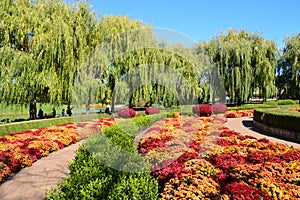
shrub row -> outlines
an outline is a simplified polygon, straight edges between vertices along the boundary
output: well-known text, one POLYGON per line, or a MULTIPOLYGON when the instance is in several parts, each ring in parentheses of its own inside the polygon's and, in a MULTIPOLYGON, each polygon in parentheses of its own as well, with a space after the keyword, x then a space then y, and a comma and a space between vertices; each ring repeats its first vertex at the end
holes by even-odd
POLYGON ((138 154, 137 149, 132 145, 135 137, 139 131, 146 128, 156 121, 165 118, 165 114, 158 114, 156 115, 150 115, 126 120, 116 125, 107 128, 98 134, 94 135, 87 139, 79 149, 74 161, 69 166, 70 174, 57 188, 51 190, 46 193, 46 199, 133 199, 158 199, 159 192, 157 179, 152 177, 149 170, 142 157, 138 154))
POLYGON ((156 114, 160 113, 160 110, 157 108, 151 107, 147 107, 149 108, 146 108, 145 112, 147 115, 152 114, 156 114))
POLYGON ((136 111, 131 108, 123 108, 118 111, 118 116, 124 118, 130 118, 135 116, 136 115, 136 111))
POLYGON ((298 101, 296 100, 286 99, 284 100, 273 100, 267 101, 262 104, 245 104, 241 106, 233 107, 229 107, 228 110, 247 110, 251 109, 266 108, 278 108, 279 106, 286 105, 294 105, 298 103, 298 101))
POLYGON ((212 106, 207 104, 198 104, 200 105, 195 105, 192 109, 194 114, 196 114, 200 116, 209 116, 213 114, 217 114, 224 113, 227 111, 227 106, 224 104, 213 104, 212 106))
POLYGON ((287 109, 280 109, 255 109, 254 112, 254 120, 270 126, 299 132, 300 130, 300 113, 288 111, 287 109))
MULTIPOLYGON (((136 116, 137 112, 134 109, 130 108, 123 108, 118 111, 118 116, 124 118, 131 118, 135 116, 136 116)), ((145 114, 149 115, 153 114, 157 114, 160 113, 160 109, 159 108, 151 107, 147 107, 145 111, 145 114)))

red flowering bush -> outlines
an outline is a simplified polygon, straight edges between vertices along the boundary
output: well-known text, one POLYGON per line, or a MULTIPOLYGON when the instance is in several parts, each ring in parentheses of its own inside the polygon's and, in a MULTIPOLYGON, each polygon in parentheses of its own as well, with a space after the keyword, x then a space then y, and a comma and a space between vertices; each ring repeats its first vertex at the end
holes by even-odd
POLYGON ((147 107, 149 108, 146 108, 145 112, 147 115, 152 114, 156 114, 160 113, 160 110, 157 108, 151 107, 147 107))
POLYGON ((210 105, 206 104, 198 104, 200 105, 195 105, 193 108, 193 113, 198 115, 201 116, 208 116, 212 115, 212 107, 210 105))
POLYGON ((136 111, 130 108, 123 108, 118 111, 118 115, 119 117, 128 118, 134 117, 136 115, 136 111))
POLYGON ((283 161, 284 160, 282 160, 277 156, 271 155, 267 153, 263 152, 252 152, 247 155, 247 160, 251 163, 256 164, 268 162, 272 162, 279 163, 283 161))
POLYGON ((170 136, 166 136, 166 137, 160 139, 158 138, 151 138, 151 137, 147 139, 142 143, 140 144, 139 149, 139 153, 146 153, 155 148, 161 147, 165 147, 166 146, 165 143, 172 140, 175 137, 170 136))
POLYGON ((235 156, 230 154, 225 153, 225 154, 219 156, 215 158, 210 159, 210 162, 216 167, 220 169, 225 171, 237 165, 244 164, 246 163, 246 161, 244 157, 235 155, 237 156, 235 156))
POLYGON ((224 146, 228 146, 237 145, 237 143, 235 142, 224 139, 218 139, 216 142, 217 145, 224 146))
POLYGON ((246 184, 244 183, 233 182, 225 186, 224 191, 225 189, 225 194, 226 194, 231 198, 229 199, 234 199, 253 200, 258 200, 262 199, 267 200, 271 200, 271 199, 268 195, 254 187, 246 184))
POLYGON ((163 164, 165 165, 161 166, 158 166, 154 167, 151 171, 151 175, 158 178, 158 181, 161 186, 162 186, 168 181, 172 178, 177 178, 182 176, 182 174, 190 174, 193 172, 185 169, 182 164, 177 160, 170 160, 167 162, 163 164))
POLYGON ((214 114, 226 113, 227 111, 227 106, 224 104, 214 104, 213 103, 212 108, 214 114))
POLYGON ((229 113, 225 115, 227 116, 225 117, 230 118, 237 118, 237 114, 235 113, 229 113))

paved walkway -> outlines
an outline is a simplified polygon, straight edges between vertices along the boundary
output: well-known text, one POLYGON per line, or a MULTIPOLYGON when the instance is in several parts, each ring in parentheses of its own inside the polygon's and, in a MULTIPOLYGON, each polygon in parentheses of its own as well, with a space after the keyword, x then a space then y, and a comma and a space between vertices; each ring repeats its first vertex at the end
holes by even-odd
POLYGON ((292 142, 287 141, 273 137, 269 136, 271 134, 254 126, 252 117, 243 117, 241 118, 230 118, 226 119, 229 120, 224 124, 230 129, 241 133, 244 135, 250 135, 255 137, 259 139, 262 138, 266 138, 270 140, 272 142, 277 142, 285 144, 289 146, 292 146, 296 148, 300 148, 300 144, 292 142))
MULTIPOLYGON (((56 186, 62 179, 68 175, 68 163, 73 160, 76 154, 77 149, 82 143, 82 141, 77 143, 56 152, 51 153, 48 157, 44 157, 37 161, 30 167, 23 169, 9 180, 0 185, 0 200, 40 200, 44 199, 44 195, 46 190, 56 186)), ((277 142, 284 143, 290 146, 293 146, 300 149, 300 144, 289 142, 268 136, 262 131, 253 126, 252 118, 246 117, 244 118, 240 118, 228 119, 228 121, 225 125, 230 129, 241 133, 245 135, 251 135, 258 138, 266 138, 273 142, 277 142)), ((135 141, 135 145, 137 145, 141 135, 138 135, 135 141)))
POLYGON ((75 157, 77 149, 83 143, 80 141, 61 150, 51 153, 48 157, 43 157, 39 160, 35 162, 32 166, 23 169, 15 175, 9 180, 0 185, 0 200, 39 200, 44 199, 44 195, 46 190, 56 186, 62 179, 68 175, 68 163, 75 157))

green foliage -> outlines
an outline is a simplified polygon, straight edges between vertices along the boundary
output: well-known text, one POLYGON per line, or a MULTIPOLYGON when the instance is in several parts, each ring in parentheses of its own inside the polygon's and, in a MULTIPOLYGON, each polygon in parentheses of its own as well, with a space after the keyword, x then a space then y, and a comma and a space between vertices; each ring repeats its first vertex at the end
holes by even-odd
POLYGON ((228 110, 245 110, 249 109, 266 108, 279 108, 280 106, 287 105, 294 105, 298 103, 298 101, 297 100, 293 100, 288 99, 284 100, 275 100, 267 101, 262 104, 245 104, 241 106, 233 107, 228 107, 228 110))
POLYGON ((299 132, 300 128, 300 113, 298 112, 294 112, 290 111, 286 108, 279 108, 275 109, 274 108, 270 109, 255 109, 254 114, 254 120, 271 126, 284 129, 295 131, 299 132))
POLYGON ((277 104, 278 102, 278 105, 291 105, 299 103, 297 102, 299 101, 288 99, 284 100, 278 100, 277 104))
POLYGON ((166 117, 167 116, 166 113, 163 112, 161 113, 148 116, 137 117, 132 119, 133 122, 138 126, 138 130, 140 131, 145 129, 149 127, 151 125, 156 121, 160 120, 166 117))
POLYGON ((117 125, 105 129, 104 131, 89 137, 79 149, 74 161, 69 166, 70 174, 57 188, 47 191, 46 198, 55 200, 64 199, 158 199, 159 192, 157 180, 151 176, 148 168, 142 157, 138 154, 137 150, 133 146, 133 140, 138 131, 149 126, 154 122, 163 118, 164 114, 158 114, 139 117, 124 121, 117 125), (135 126, 130 130, 134 122, 135 126), (136 173, 131 172, 136 170, 136 173))
POLYGON ((272 101, 267 101, 262 104, 266 105, 270 105, 274 106, 278 105, 278 101, 274 100, 270 100, 272 101))
POLYGON ((41 0, 33 1, 15 0, 13 6, 9 0, 3 0, 0 4, 3 31, 4 39, 1 44, 0 59, 1 68, 8 72, 1 70, 0 78, 6 84, 0 85, 1 90, 1 102, 21 103, 25 103, 35 98, 40 102, 49 102, 57 104, 64 102, 70 102, 72 94, 72 89, 78 68, 91 49, 96 45, 94 37, 96 19, 90 11, 89 6, 84 2, 78 4, 71 8, 71 5, 59 0, 53 0, 47 1, 41 0))
POLYGON ((71 172, 69 175, 57 189, 53 189, 47 192, 46 199, 51 199, 55 200, 64 199, 130 199, 158 199, 158 182, 148 173, 134 173, 122 172, 108 167, 102 163, 92 155, 90 153, 85 147, 81 147, 78 151, 75 161, 70 164, 69 168, 71 172))
POLYGON ((123 199, 149 199, 153 200, 158 199, 158 193, 152 192, 155 191, 157 187, 158 189, 158 185, 157 181, 152 178, 151 175, 140 176, 139 174, 135 173, 134 174, 130 173, 125 173, 120 177, 119 182, 113 190, 112 190, 107 199, 116 199, 114 200, 123 199), (150 191, 149 193, 147 192, 150 191))
POLYGON ((180 111, 181 115, 186 115, 190 116, 194 115, 194 112, 193 114, 192 109, 183 109, 180 111))
POLYGON ((299 33, 285 38, 285 44, 281 53, 276 70, 278 75, 277 76, 277 86, 279 90, 280 91, 284 90, 286 92, 283 94, 288 95, 295 96, 299 97, 300 85, 300 74, 299 72, 300 68, 300 64, 299 60, 300 54, 299 50, 300 48, 300 35, 299 33))
MULTIPOLYGON (((122 77, 122 79, 116 79, 116 101, 121 102, 128 101, 130 107, 142 107, 146 105, 159 104, 163 105, 165 107, 170 107, 179 101, 183 103, 189 103, 198 98, 203 98, 203 91, 201 87, 204 87, 204 83, 200 83, 200 79, 208 73, 206 63, 201 60, 199 55, 193 50, 179 45, 167 46, 162 49, 154 42, 150 48, 144 49, 144 48, 125 53, 122 57, 118 58, 114 63, 113 70, 117 70, 119 73, 115 77, 122 77)), ((145 43, 145 41, 137 41, 140 43, 145 43)), ((123 40, 122 35, 121 35, 119 40, 123 40)))
POLYGON ((246 110, 260 108, 269 108, 278 107, 278 106, 277 102, 274 106, 274 104, 270 105, 271 104, 262 103, 264 104, 245 104, 241 106, 233 107, 228 107, 228 110, 246 110))
POLYGON ((259 95, 263 97, 268 97, 275 94, 275 73, 276 55, 277 47, 274 41, 265 40, 257 34, 252 34, 245 31, 235 31, 230 29, 227 34, 222 33, 217 37, 209 42, 200 44, 199 46, 204 48, 209 53, 216 64, 225 86, 225 90, 227 91, 230 98, 238 101, 241 103, 246 101, 253 96, 255 90, 259 90, 259 95))

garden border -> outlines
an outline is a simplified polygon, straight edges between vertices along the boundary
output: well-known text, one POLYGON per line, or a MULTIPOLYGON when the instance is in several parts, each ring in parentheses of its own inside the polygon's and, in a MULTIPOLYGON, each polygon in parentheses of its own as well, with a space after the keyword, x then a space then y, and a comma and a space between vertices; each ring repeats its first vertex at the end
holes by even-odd
POLYGON ((300 132, 298 132, 290 130, 274 127, 271 126, 257 121, 253 120, 253 124, 257 127, 271 134, 269 134, 267 135, 272 136, 273 136, 290 141, 300 143, 300 132))
POLYGON ((289 111, 289 108, 280 108, 274 109, 274 107, 271 111, 271 109, 255 109, 254 112, 253 121, 254 125, 263 130, 269 133, 270 136, 274 136, 282 139, 294 142, 300 143, 300 113, 294 112, 289 111))

